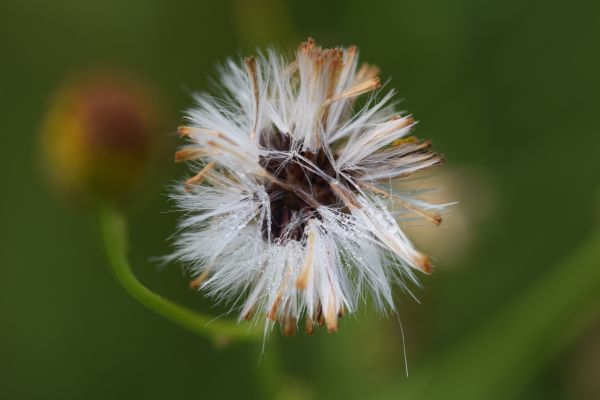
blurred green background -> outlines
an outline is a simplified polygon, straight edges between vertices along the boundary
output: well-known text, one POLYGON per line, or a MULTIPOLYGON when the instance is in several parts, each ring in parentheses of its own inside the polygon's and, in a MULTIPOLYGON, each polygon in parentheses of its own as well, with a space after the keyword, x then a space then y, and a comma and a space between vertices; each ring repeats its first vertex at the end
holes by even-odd
POLYGON ((386 1, 382 0, 204 1, 157 1, 0 0, 0 181, 0 398, 5 399, 326 398, 485 399, 600 399, 600 259, 597 251, 600 208, 600 47, 600 2, 588 1, 386 1), (188 280, 176 264, 160 270, 149 258, 166 254, 177 217, 166 200, 166 187, 186 170, 171 163, 181 111, 192 104, 189 92, 205 89, 216 62, 272 44, 291 49, 310 35, 324 46, 357 44, 363 59, 378 65, 404 100, 401 105, 420 121, 416 134, 432 139, 449 164, 435 175, 444 200, 459 201, 441 227, 409 226, 422 248, 436 258, 436 272, 414 290, 421 304, 398 292, 399 313, 404 329, 409 370, 406 378, 401 333, 397 318, 380 318, 374 310, 362 310, 357 317, 343 319, 339 333, 281 339, 275 330, 259 363, 261 343, 218 347, 143 308, 121 289, 108 268, 94 213, 73 211, 60 202, 46 183, 39 158, 39 130, 52 93, 72 74, 95 66, 113 66, 141 77, 160 93, 166 118, 163 147, 151 172, 125 208, 130 223, 131 258, 137 275, 147 286, 169 298, 218 316, 225 310, 187 288, 188 280))

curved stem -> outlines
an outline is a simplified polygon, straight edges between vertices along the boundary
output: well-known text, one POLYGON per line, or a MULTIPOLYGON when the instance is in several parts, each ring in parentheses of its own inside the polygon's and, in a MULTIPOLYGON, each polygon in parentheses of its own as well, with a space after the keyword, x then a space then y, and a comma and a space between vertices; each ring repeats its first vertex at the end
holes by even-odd
POLYGON ((233 320, 216 320, 211 316, 205 315, 172 302, 153 292, 146 287, 136 278, 126 257, 127 248, 126 225, 122 215, 112 207, 104 205, 99 208, 100 226, 105 247, 111 267, 116 278, 129 294, 145 306, 162 316, 200 335, 206 336, 219 343, 226 343, 231 340, 242 340, 247 341, 260 339, 261 335, 258 329, 253 329, 239 325, 233 320))

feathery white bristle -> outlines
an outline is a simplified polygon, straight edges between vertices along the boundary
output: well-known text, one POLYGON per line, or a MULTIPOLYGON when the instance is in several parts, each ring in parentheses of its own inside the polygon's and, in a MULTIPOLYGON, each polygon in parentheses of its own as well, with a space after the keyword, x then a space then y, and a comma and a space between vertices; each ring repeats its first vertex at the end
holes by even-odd
POLYGON ((291 61, 273 50, 238 63, 230 60, 221 68, 219 100, 205 93, 195 96, 197 105, 187 112, 188 127, 181 128, 180 133, 190 141, 183 153, 178 153, 178 161, 196 160, 210 164, 205 168, 194 161, 194 174, 173 197, 185 215, 180 224, 173 257, 189 267, 198 280, 200 288, 219 300, 240 303, 241 318, 260 317, 281 322, 285 331, 294 332, 288 324, 307 319, 307 331, 312 332, 312 322, 326 325, 329 332, 337 330, 338 317, 355 310, 367 291, 378 307, 394 309, 392 284, 416 280, 412 270, 430 271, 429 258, 415 249, 397 221, 397 217, 424 218, 438 222, 445 205, 428 204, 417 197, 420 192, 402 188, 407 176, 440 164, 442 158, 429 150, 429 144, 408 136, 416 123, 411 117, 398 115, 391 102, 394 91, 378 96, 379 80, 376 67, 366 65, 359 68, 357 48, 322 50, 311 40, 301 45, 291 61), (371 92, 363 106, 356 107, 357 96, 371 92))

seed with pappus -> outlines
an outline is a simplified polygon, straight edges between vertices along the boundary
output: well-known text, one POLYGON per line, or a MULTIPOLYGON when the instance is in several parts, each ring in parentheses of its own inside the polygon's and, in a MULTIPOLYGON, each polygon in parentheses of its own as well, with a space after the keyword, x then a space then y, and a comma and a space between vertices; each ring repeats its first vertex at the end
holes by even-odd
POLYGON ((196 96, 197 105, 187 112, 187 126, 180 127, 179 133, 190 143, 176 153, 176 161, 187 161, 195 174, 180 185, 173 197, 185 215, 180 224, 174 252, 169 258, 182 261, 196 277, 190 285, 241 310, 240 319, 266 319, 265 333, 277 320, 286 335, 293 335, 301 320, 309 335, 315 325, 325 325, 329 332, 337 331, 340 317, 355 310, 367 291, 381 310, 395 310, 391 287, 396 284, 406 289, 406 280, 416 281, 414 270, 430 273, 430 258, 414 248, 399 224, 405 221, 423 218, 439 225, 444 205, 429 204, 419 199, 420 190, 409 188, 417 173, 442 164, 442 158, 431 150, 431 143, 411 135, 415 122, 412 117, 395 111, 392 91, 381 93, 377 67, 359 63, 356 47, 321 49, 310 39, 301 45, 291 60, 272 50, 239 63, 229 60, 220 70, 219 90, 216 95, 200 94, 196 96))

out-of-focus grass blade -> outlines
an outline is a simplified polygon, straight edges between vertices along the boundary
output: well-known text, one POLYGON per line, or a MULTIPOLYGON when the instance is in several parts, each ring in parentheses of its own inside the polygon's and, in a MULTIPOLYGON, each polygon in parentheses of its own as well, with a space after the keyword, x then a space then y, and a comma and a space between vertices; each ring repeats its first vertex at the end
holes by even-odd
POLYGON ((408 399, 479 399, 512 398, 516 392, 568 344, 589 318, 600 311, 600 234, 596 233, 574 252, 571 257, 542 277, 504 310, 494 316, 470 337, 452 347, 448 352, 435 359, 415 375, 390 389, 381 398, 408 399))

